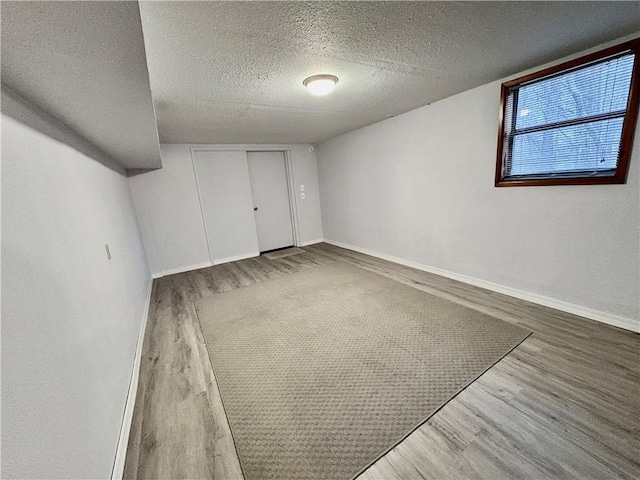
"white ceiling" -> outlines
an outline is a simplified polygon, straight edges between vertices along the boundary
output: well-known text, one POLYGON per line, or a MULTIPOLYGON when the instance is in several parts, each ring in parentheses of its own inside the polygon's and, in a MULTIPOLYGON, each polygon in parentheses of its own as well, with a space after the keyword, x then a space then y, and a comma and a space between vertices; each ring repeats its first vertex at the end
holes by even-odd
POLYGON ((128 168, 151 168, 161 166, 156 123, 151 96, 139 10, 137 2, 21 2, 3 1, 1 6, 2 84, 72 129, 109 156, 128 168))
POLYGON ((637 31, 640 24, 640 2, 155 2, 141 1, 141 13, 153 96, 157 112, 160 140, 164 143, 314 143, 492 81, 637 31), (335 92, 327 97, 313 97, 302 87, 303 78, 318 73, 331 73, 340 77, 335 92))

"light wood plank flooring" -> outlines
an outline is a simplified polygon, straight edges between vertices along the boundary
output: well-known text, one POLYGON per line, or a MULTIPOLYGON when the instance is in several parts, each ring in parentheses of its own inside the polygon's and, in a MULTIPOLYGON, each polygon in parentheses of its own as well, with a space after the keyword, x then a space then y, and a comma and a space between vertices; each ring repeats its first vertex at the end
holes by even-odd
POLYGON ((132 428, 127 451, 125 478, 184 478, 243 479, 192 300, 336 261, 348 262, 532 330, 534 334, 439 411, 432 418, 360 476, 360 480, 399 479, 523 478, 640 479, 640 335, 326 244, 304 247, 306 253, 276 260, 260 257, 161 278, 154 282, 132 428))

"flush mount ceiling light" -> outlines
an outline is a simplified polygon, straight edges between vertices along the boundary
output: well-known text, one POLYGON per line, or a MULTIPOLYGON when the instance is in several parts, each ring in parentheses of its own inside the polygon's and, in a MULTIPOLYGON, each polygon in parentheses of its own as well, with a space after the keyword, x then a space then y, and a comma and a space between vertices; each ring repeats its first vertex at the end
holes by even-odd
POLYGON ((303 81, 303 85, 308 89, 311 94, 318 96, 322 96, 327 95, 332 92, 338 80, 336 76, 328 74, 322 74, 318 75, 314 75, 307 78, 303 81))

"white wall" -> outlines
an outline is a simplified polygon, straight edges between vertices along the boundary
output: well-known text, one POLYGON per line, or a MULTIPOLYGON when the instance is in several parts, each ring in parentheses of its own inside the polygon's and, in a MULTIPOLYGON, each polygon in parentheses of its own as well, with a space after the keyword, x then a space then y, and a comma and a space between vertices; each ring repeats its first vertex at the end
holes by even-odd
POLYGON ((126 178, 121 168, 101 164, 72 148, 26 126, 2 113, 2 478, 107 478, 111 475, 134 359, 137 341, 150 283, 150 276, 126 178), (108 243, 114 258, 107 262, 104 246, 108 243))
POLYGON ((639 317, 639 190, 640 134, 637 134, 626 185, 524 187, 494 188, 500 85, 497 81, 324 142, 318 148, 324 234, 327 239, 450 272, 585 308, 585 312, 625 321, 639 317))
POLYGON ((182 269, 198 268, 209 264, 209 256, 189 145, 161 145, 162 169, 133 176, 128 179, 150 268, 155 276, 161 275, 163 271, 170 271, 182 269))
MULTIPOLYGON (((210 261, 191 155, 191 147, 206 148, 212 145, 165 144, 161 146, 162 169, 136 175, 128 178, 151 271, 156 276, 204 267, 210 265, 210 261)), ((282 145, 282 150, 291 150, 296 185, 304 184, 306 200, 302 200, 298 190, 297 209, 302 244, 321 240, 323 235, 316 158, 316 151, 309 151, 310 145, 282 145)), ((250 145, 244 146, 230 145, 230 149, 258 150, 268 146, 250 145)))
POLYGON ((297 205, 299 226, 302 245, 307 244, 315 243, 322 240, 323 234, 323 230, 318 172, 316 150, 310 151, 310 145, 290 145, 293 162, 294 176, 297 190, 297 205), (305 200, 301 200, 299 188, 301 184, 305 185, 305 200))

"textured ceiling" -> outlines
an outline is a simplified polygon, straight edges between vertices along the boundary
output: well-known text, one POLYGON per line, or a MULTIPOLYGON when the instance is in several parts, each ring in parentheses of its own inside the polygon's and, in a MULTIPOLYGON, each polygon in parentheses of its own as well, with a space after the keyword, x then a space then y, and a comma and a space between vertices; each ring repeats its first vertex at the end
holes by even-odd
POLYGON ((1 7, 2 83, 48 114, 66 125, 127 168, 148 168, 160 166, 159 144, 151 96, 139 10, 137 2, 21 2, 3 1, 1 7))
POLYGON ((166 143, 314 143, 492 81, 637 31, 640 24, 639 2, 142 2, 141 11, 153 96, 157 111, 160 141, 166 143), (340 78, 334 93, 327 97, 312 97, 301 84, 305 76, 328 72, 340 78))

